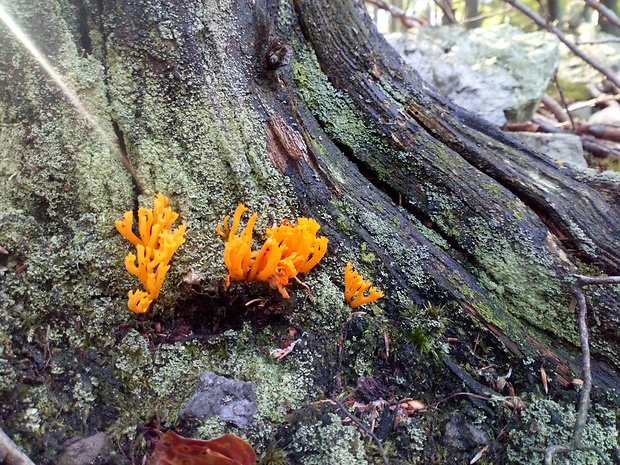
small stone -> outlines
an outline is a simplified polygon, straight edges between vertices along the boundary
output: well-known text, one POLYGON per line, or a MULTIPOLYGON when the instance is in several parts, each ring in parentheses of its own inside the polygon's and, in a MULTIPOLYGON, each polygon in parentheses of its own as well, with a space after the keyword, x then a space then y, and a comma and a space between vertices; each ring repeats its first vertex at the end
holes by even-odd
POLYGON ((201 419, 217 415, 221 420, 230 422, 242 429, 247 428, 251 423, 257 411, 256 396, 256 387, 255 383, 226 378, 211 372, 203 372, 200 377, 194 393, 190 399, 183 405, 179 413, 179 417, 194 417, 201 419))
POLYGON ((70 442, 60 454, 56 460, 56 465, 85 465, 93 462, 99 456, 103 449, 111 444, 108 436, 104 432, 100 432, 85 438, 79 438, 70 442))
POLYGON ((387 37, 388 42, 400 53, 405 61, 442 95, 448 98, 458 105, 500 127, 507 123, 516 123, 528 121, 535 111, 558 64, 559 56, 559 40, 553 34, 541 31, 527 34, 515 26, 503 25, 494 27, 466 30, 461 27, 441 26, 411 28, 406 34, 394 34, 387 37))
POLYGON ((489 444, 490 439, 487 433, 483 430, 466 421, 460 414, 452 414, 449 421, 446 426, 444 437, 444 443, 447 447, 451 447, 460 450, 470 450, 481 445, 489 444))
POLYGON ((587 164, 583 151, 581 140, 578 135, 570 134, 534 133, 530 132, 511 132, 510 134, 534 150, 538 152, 546 155, 554 160, 559 160, 564 163, 569 163, 579 167, 586 168, 587 164))

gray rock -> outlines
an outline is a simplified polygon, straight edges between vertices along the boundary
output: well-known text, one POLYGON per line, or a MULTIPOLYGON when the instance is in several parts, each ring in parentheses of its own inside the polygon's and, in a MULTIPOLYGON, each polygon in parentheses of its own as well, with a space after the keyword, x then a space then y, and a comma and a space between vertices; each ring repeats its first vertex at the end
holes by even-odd
POLYGON ((495 125, 502 126, 506 123, 518 123, 528 121, 537 107, 558 64, 559 54, 557 37, 547 32, 526 33, 515 27, 505 25, 491 28, 468 30, 458 27, 420 27, 411 29, 408 33, 388 36, 387 40, 403 57, 405 61, 442 94, 460 106, 486 119, 495 125))
POLYGON ((580 137, 572 134, 555 134, 543 133, 521 132, 511 132, 510 134, 537 152, 541 153, 546 155, 554 160, 559 160, 565 163, 569 163, 580 167, 587 168, 587 163, 584 155, 580 137))
POLYGON ((104 432, 100 432, 85 438, 78 438, 70 442, 59 455, 56 460, 56 465, 84 465, 92 463, 101 453, 103 449, 111 444, 109 437, 104 432))
POLYGON ((601 110, 596 112, 588 119, 588 123, 592 125, 597 124, 620 126, 620 105, 611 105, 601 110))
POLYGON ((223 377, 211 372, 203 372, 200 377, 194 393, 190 399, 183 405, 179 413, 180 417, 188 417, 192 416, 200 419, 217 415, 221 420, 231 422, 243 429, 248 427, 257 411, 256 396, 256 384, 223 377))

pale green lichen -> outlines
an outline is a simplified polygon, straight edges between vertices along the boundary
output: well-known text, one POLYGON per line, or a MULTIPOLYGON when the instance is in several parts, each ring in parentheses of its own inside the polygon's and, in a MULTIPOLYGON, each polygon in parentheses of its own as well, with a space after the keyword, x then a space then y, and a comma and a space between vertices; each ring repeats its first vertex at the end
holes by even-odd
MULTIPOLYGON (((119 347, 114 350, 115 367, 124 381, 125 389, 137 399, 159 399, 156 413, 168 422, 176 422, 176 413, 180 407, 190 396, 200 373, 204 371, 213 371, 234 378, 255 382, 258 411, 250 428, 245 434, 255 443, 266 442, 274 435, 278 425, 289 412, 306 404, 318 394, 314 387, 315 355, 300 343, 292 356, 279 362, 269 355, 266 347, 263 352, 257 351, 253 344, 252 328, 247 324, 241 331, 229 330, 206 343, 196 341, 161 345, 151 354, 148 340, 135 331, 130 331, 119 347)), ((152 413, 151 406, 139 401, 129 407, 123 422, 136 422, 152 413)), ((225 431, 224 424, 215 418, 206 418, 198 421, 198 431, 202 434, 218 435, 225 431)))
POLYGON ((364 448, 364 443, 358 430, 353 426, 345 426, 339 416, 332 414, 326 414, 315 424, 304 424, 297 427, 293 435, 292 440, 288 448, 291 452, 303 458, 304 463, 311 463, 315 465, 361 465, 369 463, 364 448))
POLYGON ((405 455, 409 457, 408 465, 414 465, 419 463, 423 463, 423 453, 427 444, 431 439, 428 434, 418 421, 409 418, 399 422, 399 429, 403 429, 407 439, 405 443, 401 437, 397 438, 395 446, 396 450, 396 457, 405 455))
MULTIPOLYGON (((362 152, 364 147, 371 146, 376 150, 385 154, 386 158, 407 159, 416 155, 405 151, 394 150, 386 143, 384 135, 368 126, 364 121, 351 98, 347 95, 335 89, 321 70, 316 57, 312 52, 305 50, 300 50, 295 56, 294 60, 291 64, 295 81, 301 97, 315 117, 319 119, 325 132, 335 141, 349 148, 359 156, 362 152)), ((373 162, 373 168, 381 180, 388 180, 390 167, 373 162)))
MULTIPOLYGON (((8 41, 2 52, 22 79, 2 80, 8 90, 23 99, 21 106, 0 107, 0 165, 6 182, 0 184, 0 233, 3 247, 9 251, 7 266, 11 269, 0 276, 0 302, 7 311, 0 313, 0 392, 21 405, 30 418, 10 420, 7 428, 35 444, 39 436, 36 424, 57 426, 58 436, 85 428, 90 414, 108 404, 115 414, 102 417, 96 428, 109 430, 116 440, 149 419, 155 408, 165 419, 176 419, 176 410, 193 388, 187 376, 196 376, 203 370, 227 367, 217 349, 194 342, 152 346, 150 325, 135 320, 126 307, 126 293, 134 283, 123 267, 126 245, 113 229, 113 221, 137 204, 148 204, 157 190, 167 193, 181 214, 180 221, 188 224, 188 244, 175 259, 153 313, 170 312, 181 291, 178 285, 190 270, 199 271, 216 287, 223 269, 219 237, 213 232, 216 225, 242 198, 252 208, 266 213, 260 227, 273 226, 271 218, 295 217, 295 203, 286 179, 266 162, 263 124, 239 87, 230 89, 220 82, 221 73, 233 72, 216 66, 202 71, 200 78, 210 81, 209 90, 181 92, 173 97, 163 90, 169 76, 152 71, 143 60, 132 60, 135 51, 99 34, 93 38, 93 55, 83 56, 73 41, 74 23, 66 29, 56 4, 45 4, 40 12, 59 33, 44 37, 51 61, 62 66, 63 76, 101 123, 108 140, 101 139, 16 44, 8 41), (124 135, 128 153, 147 191, 136 199, 132 178, 105 144, 116 137, 110 120, 114 119, 124 135), (41 378, 51 377, 50 391, 23 382, 20 364, 26 352, 36 359, 41 378), (78 405, 73 418, 58 415, 60 402, 78 405), (39 118, 28 119, 17 113, 31 109, 39 118), (121 326, 129 330, 121 340, 121 326)), ((216 37, 229 39, 232 21, 219 22, 214 19, 234 13, 224 5, 201 5, 196 19, 216 37)), ((266 363, 260 372, 268 386, 290 388, 278 401, 308 394, 292 379, 298 379, 280 364, 273 382, 266 363)), ((22 4, 17 15, 27 27, 36 4, 22 4)), ((259 364, 249 359, 235 373, 259 364)), ((275 417, 282 414, 282 408, 274 413, 269 406, 261 407, 275 417)), ((54 444, 49 444, 46 454, 55 454, 54 444)), ((240 82, 239 78, 228 75, 229 82, 240 82)), ((173 24, 169 32, 177 38, 173 24)), ((304 377, 304 388, 312 385, 304 377)))
MULTIPOLYGON (((243 435, 259 446, 271 440, 291 412, 324 397, 317 373, 337 348, 335 344, 311 345, 312 338, 336 341, 351 310, 343 304, 340 272, 325 272, 343 267, 343 256, 329 257, 306 278, 315 300, 311 303, 304 288, 290 290, 296 302, 292 313, 280 327, 232 329, 212 339, 153 343, 153 320, 138 320, 125 308, 126 292, 134 284, 123 268, 124 243, 111 226, 125 210, 150 203, 154 192, 161 189, 178 205, 182 222, 188 224, 188 243, 174 263, 153 314, 171 313, 182 292, 177 285, 190 270, 201 272, 211 287, 216 287, 223 272, 222 247, 213 227, 242 200, 254 211, 262 211, 258 231, 285 217, 296 218, 296 200, 287 180, 266 161, 263 122, 250 103, 243 75, 232 75, 238 67, 207 62, 199 77, 181 68, 181 80, 205 79, 207 89, 187 84, 187 93, 166 93, 169 77, 134 59, 134 49, 116 44, 116 38, 94 34, 94 54, 84 58, 66 32, 45 40, 59 39, 64 47, 54 60, 63 60, 63 70, 81 98, 106 122, 104 128, 113 140, 110 114, 123 133, 129 154, 147 191, 136 197, 130 177, 106 146, 62 99, 28 126, 20 126, 16 108, 0 108, 0 167, 7 182, 0 184, 0 231, 11 271, 1 275, 0 306, 8 310, 0 313, 0 392, 23 407, 16 415, 3 414, 15 440, 30 453, 45 433, 61 441, 77 433, 86 434, 93 428, 104 429, 117 441, 126 444, 135 437, 136 426, 150 420, 155 413, 167 427, 176 424, 179 406, 190 397, 196 377, 205 369, 257 383, 258 413, 254 424, 243 435), (307 332, 292 354, 278 362, 268 355, 289 322, 307 332), (24 382, 20 364, 26 354, 33 359, 40 385, 24 382), (229 82, 239 82, 238 87, 228 88, 229 82), (115 103, 108 104, 106 91, 115 103)), ((335 91, 321 72, 315 59, 302 52, 292 66, 296 79, 312 109, 321 111, 333 138, 353 148, 368 144, 390 150, 363 122, 349 99, 335 91)), ((359 464, 368 461, 359 432, 333 414, 304 426, 294 434, 293 449, 315 464, 359 464)), ((359 218, 398 267, 409 270, 409 281, 421 287, 431 284, 421 265, 431 255, 427 244, 404 250, 392 233, 400 226, 397 219, 388 219, 346 205, 336 223, 345 234, 353 231, 346 217, 359 218)), ((353 367, 354 374, 371 373, 376 354, 370 348, 385 349, 384 331, 391 328, 381 302, 368 308, 369 327, 347 347, 358 350, 353 367)), ((24 80, 9 83, 17 95, 23 90, 30 108, 38 108, 46 93, 57 93, 18 48, 2 52, 23 74, 24 80)), ((201 5, 192 27, 205 27, 220 46, 232 37, 230 14, 230 2, 201 5)), ((362 265, 380 281, 390 276, 375 254, 360 246, 362 265)), ((209 437, 231 429, 215 417, 197 422, 196 436, 209 437)), ((164 35, 179 45, 179 29, 164 18, 150 34, 164 35)), ((389 298, 400 309, 410 300, 403 291, 395 291, 389 298)), ((37 458, 50 463, 60 445, 52 443, 37 458)), ((413 153, 393 151, 390 155, 404 164, 413 159, 413 153)), ((418 448, 424 432, 410 427, 411 442, 418 448)), ((59 13, 51 5, 48 15, 57 25, 59 13)), ((174 51, 171 60, 182 64, 183 58, 174 51)), ((25 24, 33 11, 23 7, 25 24)), ((463 295, 476 295, 464 287, 463 295)), ((153 19, 150 9, 143 18, 153 19)), ((440 333, 440 327, 425 328, 440 333)))
MULTIPOLYGON (((577 413, 572 405, 563 405, 550 400, 535 400, 529 404, 526 410, 520 413, 520 425, 509 433, 510 441, 507 448, 507 455, 510 462, 516 465, 531 465, 541 463, 543 456, 535 449, 543 449, 552 445, 564 445, 570 442, 577 413)), ((616 428, 616 415, 614 411, 595 404, 590 410, 582 438, 585 445, 597 448, 609 460, 611 451, 617 448, 617 442, 618 432, 616 428)), ((606 463, 595 451, 587 451, 575 450, 567 453, 559 454, 556 459, 557 463, 561 463, 565 458, 573 465, 597 465, 606 463)))

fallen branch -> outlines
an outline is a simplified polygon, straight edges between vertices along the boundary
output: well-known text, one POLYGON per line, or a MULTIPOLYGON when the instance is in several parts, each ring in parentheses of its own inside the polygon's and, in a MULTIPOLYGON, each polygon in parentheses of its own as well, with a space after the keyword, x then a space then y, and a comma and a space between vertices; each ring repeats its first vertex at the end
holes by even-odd
MULTIPOLYGON (((551 96, 547 94, 543 94, 541 101, 545 106, 553 115, 558 121, 558 122, 563 123, 568 121, 566 108, 562 106, 557 102, 551 96)), ((557 80, 556 85, 557 87, 557 80)))
POLYGON ((0 427, 0 463, 14 465, 35 465, 17 446, 4 432, 0 427))
POLYGON ((539 132, 556 134, 560 133, 577 135, 581 140, 582 146, 584 150, 590 152, 594 155, 600 157, 606 157, 614 160, 620 157, 620 149, 616 143, 588 134, 584 130, 580 133, 562 128, 550 123, 543 121, 538 117, 534 117, 530 123, 507 124, 505 129, 509 131, 534 132, 539 132))
POLYGON ((576 301, 578 328, 582 353, 581 357, 583 385, 580 395, 579 406, 571 440, 568 444, 547 446, 544 450, 544 465, 552 465, 554 456, 559 453, 569 452, 575 450, 580 450, 596 452, 600 456, 604 463, 611 465, 612 463, 598 448, 583 444, 583 434, 587 421, 590 404, 590 396, 592 385, 591 362, 588 329, 586 320, 587 314, 587 305, 583 290, 583 285, 602 284, 620 284, 620 276, 598 277, 575 275, 576 280, 571 289, 571 294, 576 301))

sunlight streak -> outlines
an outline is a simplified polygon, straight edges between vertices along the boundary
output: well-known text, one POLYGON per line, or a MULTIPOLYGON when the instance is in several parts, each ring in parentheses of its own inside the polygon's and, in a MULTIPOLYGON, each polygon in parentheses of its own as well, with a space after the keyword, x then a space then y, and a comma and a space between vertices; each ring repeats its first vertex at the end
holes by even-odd
POLYGON ((101 126, 93 114, 85 106, 74 91, 64 82, 63 78, 55 69, 46 57, 42 54, 19 26, 15 22, 11 16, 7 13, 2 4, 0 4, 0 20, 6 25, 16 38, 26 49, 53 81, 60 89, 69 101, 76 109, 88 122, 113 153, 117 156, 132 176, 140 189, 142 186, 138 179, 137 174, 127 158, 121 151, 118 146, 110 140, 110 136, 101 126))

